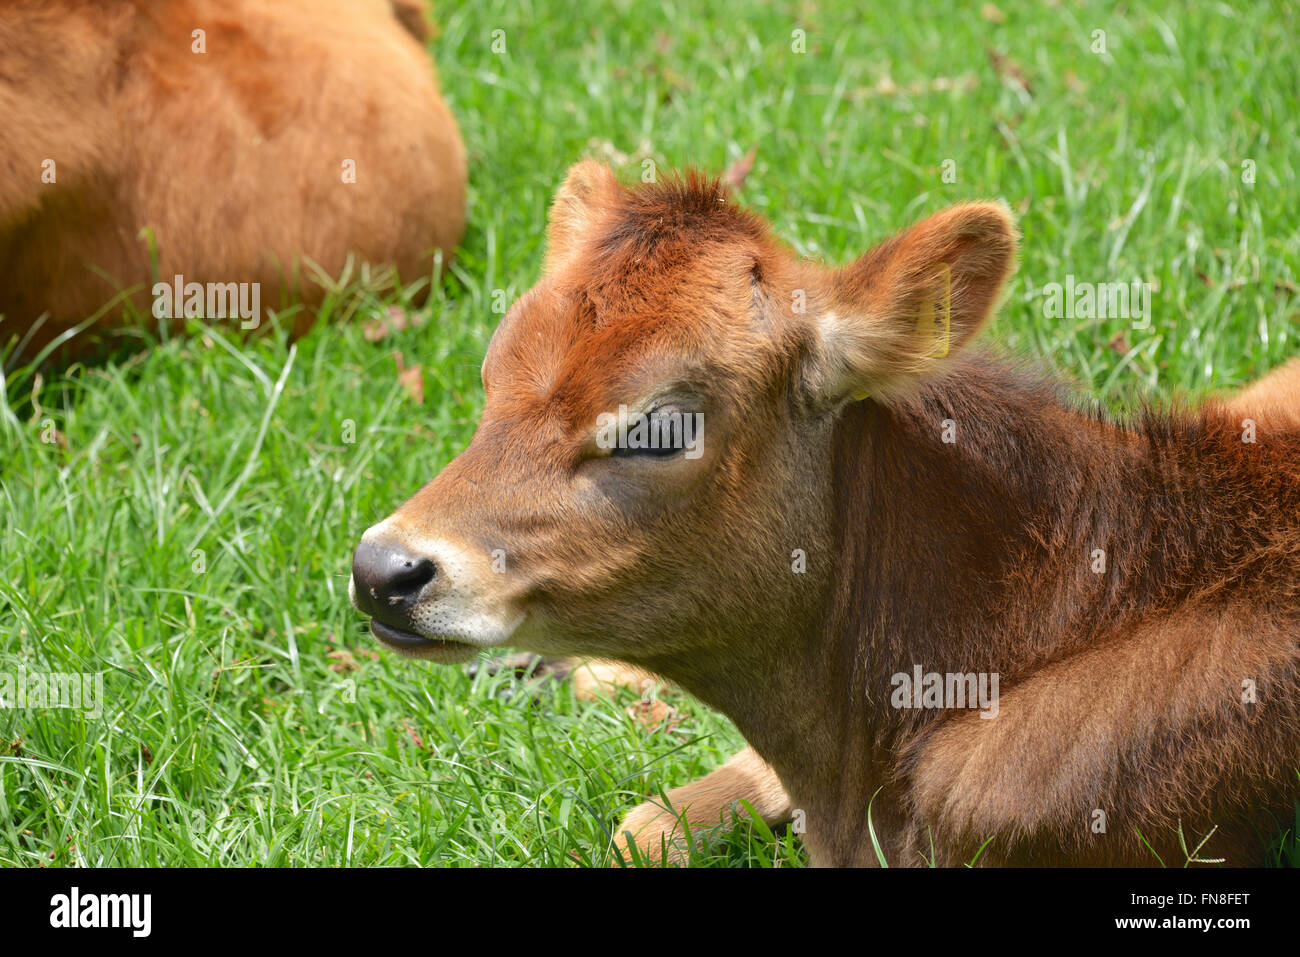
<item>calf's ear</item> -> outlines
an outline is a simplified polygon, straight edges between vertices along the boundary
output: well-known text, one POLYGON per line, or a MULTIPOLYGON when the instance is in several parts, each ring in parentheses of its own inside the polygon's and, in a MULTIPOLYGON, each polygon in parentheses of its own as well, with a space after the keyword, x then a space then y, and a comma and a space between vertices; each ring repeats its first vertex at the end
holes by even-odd
POLYGON ((1004 282, 1015 266, 1016 234, 1008 208, 1001 203, 977 202, 954 206, 931 216, 875 247, 861 258, 831 273, 825 310, 817 321, 820 344, 818 389, 827 402, 900 393, 917 380, 936 371, 985 324, 1004 282))
POLYGON ((390 0, 393 11, 399 22, 421 43, 427 42, 436 31, 428 4, 419 0, 390 0))
POLYGON ((543 272, 549 272, 572 256, 580 240, 591 232, 594 226, 614 203, 622 189, 609 166, 594 160, 583 160, 570 168, 551 205, 548 225, 546 253, 543 272))

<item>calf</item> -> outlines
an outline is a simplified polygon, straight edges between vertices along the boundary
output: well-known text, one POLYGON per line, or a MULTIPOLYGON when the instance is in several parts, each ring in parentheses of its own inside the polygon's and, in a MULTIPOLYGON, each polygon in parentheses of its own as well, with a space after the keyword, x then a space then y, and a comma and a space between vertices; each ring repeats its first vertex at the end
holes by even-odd
POLYGON ((351 595, 381 642, 405 654, 453 664, 508 643, 531 651, 618 660, 671 679, 733 719, 750 744, 717 784, 761 794, 763 815, 797 814, 815 864, 875 864, 881 854, 890 864, 1181 864, 1190 856, 1254 865, 1295 795, 1300 746, 1300 439, 1287 397, 1295 370, 1254 397, 1271 411, 1252 424, 1240 407, 1219 403, 1122 424, 1074 407, 1051 381, 971 345, 1014 266, 1015 230, 1003 205, 971 202, 933 215, 839 269, 799 260, 713 182, 694 175, 629 191, 604 166, 589 161, 572 168, 552 207, 543 276, 496 329, 483 364, 484 414, 470 446, 392 516, 367 531, 353 555, 351 595), (607 427, 618 412, 649 423, 703 422, 695 443, 652 447, 607 427))
MULTIPOLYGON (((27 337, 32 351, 100 311, 126 289, 146 316, 152 312, 154 282, 191 284, 257 283, 260 305, 279 308, 294 296, 313 305, 325 295, 314 269, 336 279, 351 260, 395 266, 405 283, 430 275, 436 250, 451 254, 464 228, 465 151, 423 46, 428 34, 418 0, 19 0, 0 7, 0 309, 0 349, 13 337, 27 337)), ((118 319, 119 308, 109 311, 105 326, 118 319)))

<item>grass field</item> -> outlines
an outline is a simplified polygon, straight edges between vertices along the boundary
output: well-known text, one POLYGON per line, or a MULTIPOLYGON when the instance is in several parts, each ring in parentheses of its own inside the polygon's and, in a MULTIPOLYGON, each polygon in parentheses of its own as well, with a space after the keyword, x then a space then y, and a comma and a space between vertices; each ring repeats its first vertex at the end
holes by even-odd
MULTIPOLYGON (((409 326, 371 343, 365 324, 405 299, 348 286, 328 305, 329 321, 293 345, 283 334, 242 342, 228 325, 199 328, 180 340, 144 334, 112 362, 59 374, 11 373, 0 409, 0 672, 104 672, 103 713, 0 709, 0 865, 551 865, 607 863, 608 829, 643 796, 699 776, 741 744, 727 720, 669 689, 681 720, 669 730, 642 728, 619 704, 577 702, 566 684, 524 690, 512 679, 411 662, 379 649, 346 599, 350 553, 361 532, 429 479, 470 440, 482 396, 477 371, 501 301, 525 291, 539 274, 547 201, 569 163, 588 153, 609 160, 627 181, 692 163, 718 172, 757 147, 757 160, 739 194, 803 254, 840 262, 917 217, 967 197, 1005 197, 1023 232, 1021 267, 991 335, 1014 350, 1039 355, 1119 409, 1142 395, 1199 394, 1240 384, 1299 353, 1300 149, 1295 11, 1274 4, 997 3, 997 10, 939 1, 910 17, 889 3, 616 3, 587 9, 554 0, 439 3, 440 36, 430 44, 471 155, 470 227, 457 261, 409 326), (1040 289, 1069 275, 1097 282, 1143 279, 1153 283, 1151 322, 1047 319, 1040 289), (423 403, 399 379, 397 353, 423 387, 423 403)), ((737 825, 697 861, 738 866, 803 863, 798 839, 737 825)))

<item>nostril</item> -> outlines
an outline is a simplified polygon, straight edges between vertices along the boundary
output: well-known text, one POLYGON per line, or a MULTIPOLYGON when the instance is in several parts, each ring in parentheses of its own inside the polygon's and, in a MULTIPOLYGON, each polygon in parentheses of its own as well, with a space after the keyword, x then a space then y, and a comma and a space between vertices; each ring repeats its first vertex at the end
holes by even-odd
POLYGON ((364 542, 355 549, 353 560, 353 579, 364 610, 376 615, 383 608, 396 606, 408 602, 438 576, 438 566, 430 559, 413 555, 400 548, 364 542))
POLYGON ((421 589, 436 578, 437 568, 433 561, 426 558, 406 558, 400 562, 400 566, 388 581, 389 602, 400 601, 402 597, 421 589))

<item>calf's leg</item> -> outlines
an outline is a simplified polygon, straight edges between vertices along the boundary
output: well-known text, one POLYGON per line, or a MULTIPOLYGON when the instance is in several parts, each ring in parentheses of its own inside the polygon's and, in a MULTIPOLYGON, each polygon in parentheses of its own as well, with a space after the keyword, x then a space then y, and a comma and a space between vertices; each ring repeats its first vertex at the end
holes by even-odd
POLYGON ((1186 612, 1109 638, 1026 676, 1001 694, 996 718, 984 720, 977 711, 950 712, 910 743, 899 761, 915 829, 933 834, 939 864, 968 863, 987 840, 982 863, 1141 865, 1181 866, 1203 837, 1217 829, 1196 858, 1223 858, 1228 865, 1258 866, 1269 833, 1268 812, 1287 809, 1296 795, 1297 756, 1291 749, 1300 732, 1300 655, 1292 624, 1226 608, 1186 612), (1254 819, 1233 811, 1236 807, 1258 808, 1254 819))
POLYGON ((692 840, 698 844, 703 833, 721 824, 726 824, 741 799, 748 801, 762 820, 770 826, 782 824, 791 818, 791 801, 775 772, 751 747, 745 747, 719 768, 690 784, 667 791, 668 805, 652 800, 644 802, 628 813, 616 830, 616 845, 625 858, 631 858, 631 844, 639 848, 642 855, 656 862, 682 864, 689 855, 684 824, 688 824, 692 840))

